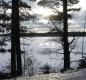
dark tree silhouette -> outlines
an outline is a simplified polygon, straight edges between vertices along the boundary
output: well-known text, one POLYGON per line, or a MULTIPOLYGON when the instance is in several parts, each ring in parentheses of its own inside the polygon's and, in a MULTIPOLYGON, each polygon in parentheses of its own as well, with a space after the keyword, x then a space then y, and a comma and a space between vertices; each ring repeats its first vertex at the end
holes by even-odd
POLYGON ((64 25, 63 30, 63 39, 64 45, 63 43, 64 51, 64 68, 65 70, 70 68, 70 54, 69 49, 68 36, 68 21, 67 17, 68 19, 67 12, 67 0, 63 0, 63 25, 64 23, 63 27, 64 25))
POLYGON ((69 46, 74 42, 75 38, 70 41, 72 42, 68 42, 68 18, 71 19, 72 17, 73 16, 69 13, 66 12, 69 11, 78 11, 81 9, 79 8, 68 8, 67 10, 67 6, 73 6, 73 5, 78 3, 80 1, 78 0, 54 0, 56 1, 50 0, 42 0, 38 2, 38 5, 45 7, 48 7, 52 9, 55 13, 55 15, 52 15, 47 18, 47 19, 51 21, 51 22, 54 26, 53 30, 52 28, 51 31, 55 31, 60 33, 60 41, 57 41, 62 44, 64 56, 64 70, 71 68, 70 67, 70 53, 72 49, 69 51, 69 46), (58 8, 62 5, 63 7, 63 13, 61 10, 60 12, 58 8), (61 24, 63 24, 63 27, 61 27, 61 24), (59 25, 60 23, 60 27, 59 25), (52 3, 54 4, 51 4, 52 3))
POLYGON ((20 34, 19 21, 19 0, 12 0, 12 21, 11 34, 11 76, 14 77, 17 75, 19 76, 22 75, 22 70, 21 59, 20 46, 20 34), (17 61, 16 62, 16 60, 17 60, 17 61), (16 73, 16 71, 17 71, 17 72, 16 73))
MULTIPOLYGON (((0 1, 0 33, 4 34, 4 33, 7 33, 8 32, 7 30, 6 27, 8 27, 9 26, 9 23, 8 23, 8 25, 7 25, 7 22, 9 22, 10 21, 10 17, 8 15, 7 16, 5 12, 6 12, 6 9, 4 9, 6 7, 2 5, 5 5, 4 1, 2 0, 2 1, 0 1), (6 26, 7 25, 7 26, 6 26)), ((5 53, 6 52, 6 49, 5 48, 3 48, 4 45, 6 47, 7 44, 6 44, 6 41, 8 37, 0 36, 0 53, 5 53)))
MULTIPOLYGON (((28 11, 31 10, 31 7, 29 6, 24 2, 20 0, 18 0, 14 1, 14 0, 12 2, 12 6, 11 3, 10 5, 11 1, 10 2, 6 2, 3 0, 1 1, 0 2, 0 7, 3 8, 4 12, 2 11, 4 13, 0 13, 0 20, 4 21, 2 22, 4 23, 0 23, 0 27, 2 27, 1 32, 5 31, 10 32, 11 29, 11 44, 12 42, 11 47, 11 54, 12 52, 11 57, 11 73, 12 77, 16 77, 14 76, 19 75, 22 73, 21 63, 21 59, 20 46, 20 32, 23 32, 21 33, 28 31, 25 29, 28 29, 24 26, 20 24, 22 23, 19 23, 19 21, 23 22, 24 21, 28 21, 32 18, 28 11), (12 9, 12 15, 11 17, 11 13, 7 14, 6 11, 10 9, 12 9), (23 8, 25 9, 24 12, 21 12, 22 7, 23 8), (19 6, 20 8, 20 16, 19 13, 19 6), (11 21, 12 23, 11 25, 10 20, 11 21), (27 11, 26 9, 27 7, 27 11), (12 19, 12 21, 11 20, 12 19)), ((10 49, 8 50, 4 50, 3 48, 3 52, 9 51, 10 53, 10 49)), ((1 49, 0 51, 2 51, 1 49)))
MULTIPOLYGON (((23 29, 23 26, 19 24, 19 20, 22 21, 28 21, 30 18, 30 14, 27 15, 23 14, 27 12, 22 13, 20 10, 20 17, 19 14, 19 5, 22 9, 22 7, 27 8, 30 10, 31 7, 26 4, 26 3, 19 0, 20 1, 16 0, 16 1, 13 0, 12 3, 13 6, 10 5, 11 1, 10 2, 6 2, 3 0, 0 2, 1 9, 2 7, 4 11, 4 13, 0 13, 0 20, 4 21, 2 22, 4 23, 0 23, 0 27, 2 27, 2 32, 7 30, 7 32, 9 32, 11 28, 12 31, 10 32, 12 33, 11 36, 11 44, 12 42, 11 47, 12 45, 11 50, 11 54, 12 52, 11 57, 11 73, 12 77, 17 76, 15 75, 19 75, 22 73, 20 71, 22 70, 21 65, 21 60, 20 45, 20 33, 19 35, 20 31, 19 25, 21 27, 21 31, 23 32, 27 31, 25 29, 27 28, 24 27, 23 29), (8 14, 5 12, 9 9, 12 9, 12 16, 10 16, 11 14, 10 13, 8 14), (12 23, 10 26, 10 22, 9 22, 12 18, 12 23), (17 3, 15 2, 18 1, 17 3), (19 4, 20 2, 20 6, 19 4), (5 22, 6 20, 6 24, 5 22)), ((3 52, 6 52, 8 50, 3 50, 3 52)), ((2 51, 1 49, 0 51, 2 51)))

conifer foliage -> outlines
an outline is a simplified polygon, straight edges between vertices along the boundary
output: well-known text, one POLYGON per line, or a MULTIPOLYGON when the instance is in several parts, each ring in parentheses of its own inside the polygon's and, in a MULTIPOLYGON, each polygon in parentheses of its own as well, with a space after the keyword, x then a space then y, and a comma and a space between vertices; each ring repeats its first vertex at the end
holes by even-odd
POLYGON ((38 5, 45 7, 47 7, 51 9, 51 10, 55 13, 47 18, 50 22, 51 20, 51 22, 54 26, 54 28, 53 29, 58 32, 60 33, 60 37, 61 43, 63 47, 64 59, 64 68, 65 70, 70 68, 70 54, 71 50, 70 52, 69 49, 70 44, 72 44, 74 40, 73 40, 70 42, 68 42, 68 19, 72 19, 72 17, 71 13, 67 13, 70 11, 78 11, 81 9, 79 8, 71 8, 73 5, 78 4, 79 0, 42 0, 38 2, 38 5), (59 10, 62 8, 64 10, 59 10), (62 25, 64 26, 61 26, 62 25))
MULTIPOLYGON (((29 10, 31 10, 31 9, 30 5, 29 7, 27 3, 20 0, 15 0, 9 1, 1 0, 0 3, 0 11, 1 9, 0 14, 0 33, 6 34, 10 34, 11 31, 11 77, 19 76, 22 75, 22 69, 21 56, 20 41, 20 30, 22 31, 26 31, 25 28, 26 30, 25 26, 24 26, 20 24, 24 21, 29 21, 31 17, 30 17, 31 15, 29 14, 29 10), (12 14, 11 12, 12 10, 12 14)), ((5 42, 5 38, 7 38, 2 35, 3 37, 3 45, 5 42)), ((4 52, 7 50, 3 50, 4 52)), ((2 43, 1 40, 0 42, 2 43)))

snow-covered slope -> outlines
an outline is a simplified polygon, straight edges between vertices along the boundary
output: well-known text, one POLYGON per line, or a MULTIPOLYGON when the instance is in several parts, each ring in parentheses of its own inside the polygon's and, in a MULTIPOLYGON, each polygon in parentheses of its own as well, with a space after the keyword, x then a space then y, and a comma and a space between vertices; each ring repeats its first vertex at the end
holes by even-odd
POLYGON ((27 76, 21 77, 14 79, 10 79, 13 80, 86 80, 86 69, 81 69, 83 70, 70 71, 68 71, 64 73, 58 73, 44 74, 36 75, 31 77, 27 76))

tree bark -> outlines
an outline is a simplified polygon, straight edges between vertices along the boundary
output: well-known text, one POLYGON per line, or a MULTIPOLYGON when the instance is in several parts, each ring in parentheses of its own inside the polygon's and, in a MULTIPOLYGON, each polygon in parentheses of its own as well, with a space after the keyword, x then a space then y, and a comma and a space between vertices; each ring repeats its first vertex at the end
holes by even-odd
POLYGON ((16 20, 15 15, 15 4, 14 6, 15 1, 13 0, 12 1, 12 14, 11 19, 12 17, 11 28, 11 77, 15 77, 16 75, 16 56, 15 43, 15 25, 16 23, 15 18, 16 20))
POLYGON ((64 32, 63 33, 64 47, 64 70, 71 68, 70 67, 70 54, 69 49, 68 36, 68 22, 67 9, 67 0, 63 0, 63 11, 64 21, 63 19, 64 23, 63 21, 64 27, 63 28, 64 32))
POLYGON ((11 34, 11 76, 14 77, 17 75, 18 76, 22 75, 22 69, 21 58, 20 45, 20 34, 19 21, 19 0, 12 0, 12 21, 11 34))
POLYGON ((15 43, 16 47, 17 59, 17 74, 18 76, 22 75, 22 66, 21 59, 21 55, 20 42, 20 34, 19 21, 19 0, 15 0, 16 3, 15 4, 16 9, 15 12, 16 20, 15 33, 15 37, 16 37, 15 41, 16 45, 15 43))

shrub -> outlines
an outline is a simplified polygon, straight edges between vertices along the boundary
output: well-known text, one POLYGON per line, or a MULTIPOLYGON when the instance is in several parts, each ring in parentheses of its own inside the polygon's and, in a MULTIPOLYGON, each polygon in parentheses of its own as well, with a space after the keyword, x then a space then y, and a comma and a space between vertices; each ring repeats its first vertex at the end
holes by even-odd
POLYGON ((7 73, 0 71, 0 80, 2 79, 6 79, 10 78, 10 74, 8 73, 7 73))
POLYGON ((51 69, 50 65, 46 64, 41 68, 44 74, 49 74, 50 73, 50 69, 51 69))
POLYGON ((86 68, 86 59, 82 59, 84 60, 80 60, 79 64, 78 69, 85 68, 86 68))

